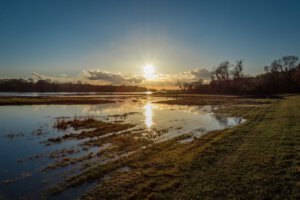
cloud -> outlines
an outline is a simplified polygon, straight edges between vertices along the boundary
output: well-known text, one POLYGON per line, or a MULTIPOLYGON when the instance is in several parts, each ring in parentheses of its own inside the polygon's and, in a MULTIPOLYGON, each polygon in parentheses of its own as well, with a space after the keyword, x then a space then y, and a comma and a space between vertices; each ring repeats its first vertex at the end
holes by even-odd
POLYGON ((96 70, 83 70, 81 75, 85 78, 89 80, 97 80, 107 82, 114 85, 129 84, 136 84, 140 83, 145 79, 141 76, 136 76, 126 75, 119 73, 112 73, 104 71, 98 69, 96 70))
POLYGON ((60 74, 61 77, 67 77, 67 74, 60 74))
POLYGON ((41 74, 37 72, 32 72, 32 79, 37 80, 48 80, 61 82, 74 81, 74 79, 72 77, 68 78, 69 77, 65 74, 60 74, 57 76, 53 77, 41 74))
POLYGON ((192 82, 200 80, 198 79, 203 79, 207 84, 210 80, 210 71, 204 68, 198 68, 196 69, 187 71, 175 74, 158 74, 156 79, 151 81, 144 81, 144 84, 152 87, 159 88, 163 88, 172 89, 177 88, 177 82, 192 82))
MULTIPOLYGON (((102 84, 123 85, 137 85, 146 87, 150 88, 165 89, 172 89, 177 88, 177 82, 189 82, 198 81, 199 79, 203 79, 205 83, 210 81, 210 71, 204 68, 196 68, 196 69, 174 74, 156 74, 155 76, 156 78, 152 80, 147 80, 144 76, 140 75, 136 75, 127 73, 115 73, 99 70, 101 69, 84 70, 81 72, 79 80, 83 78, 89 81, 101 81, 97 82, 102 84)), ((32 72, 32 78, 36 80, 48 80, 62 82, 71 81, 75 81, 79 79, 74 77, 69 77, 65 74, 60 74, 56 77, 52 77, 41 74, 37 72, 32 72)))
POLYGON ((202 79, 207 82, 210 80, 210 76, 211 72, 208 70, 204 68, 198 68, 196 69, 195 69, 172 75, 162 75, 165 77, 162 79, 168 79, 174 82, 180 81, 189 82, 197 81, 200 79, 202 79))
POLYGON ((119 73, 113 73, 105 71, 102 71, 98 69, 90 70, 83 70, 81 76, 88 80, 94 80, 101 81, 104 83, 115 85, 135 85, 139 84, 139 85, 148 87, 165 88, 169 88, 176 87, 176 83, 179 81, 186 82, 190 82, 197 81, 200 79, 204 79, 204 82, 209 82, 210 78, 210 71, 204 68, 199 68, 191 70, 185 72, 174 74, 156 74, 156 78, 152 80, 146 80, 143 76, 139 75, 125 74, 119 73))
POLYGON ((193 78, 197 80, 201 78, 202 79, 206 79, 204 80, 210 79, 211 72, 204 68, 200 68, 193 70, 189 71, 189 72, 193 77, 193 78))
POLYGON ((33 79, 42 80, 50 79, 51 80, 54 78, 50 77, 40 74, 37 72, 32 72, 32 77, 33 79))

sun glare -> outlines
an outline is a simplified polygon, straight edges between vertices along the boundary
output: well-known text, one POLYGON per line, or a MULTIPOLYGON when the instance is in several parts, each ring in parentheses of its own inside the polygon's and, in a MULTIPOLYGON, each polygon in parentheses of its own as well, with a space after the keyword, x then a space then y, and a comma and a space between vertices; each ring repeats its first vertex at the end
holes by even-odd
POLYGON ((147 80, 151 80, 155 79, 155 69, 153 65, 149 64, 145 65, 143 68, 144 72, 144 76, 147 80))
POLYGON ((145 111, 144 113, 146 118, 145 119, 145 124, 147 128, 151 128, 153 124, 153 111, 152 113, 153 109, 153 104, 152 106, 151 102, 148 102, 145 106, 145 108, 144 106, 145 111))

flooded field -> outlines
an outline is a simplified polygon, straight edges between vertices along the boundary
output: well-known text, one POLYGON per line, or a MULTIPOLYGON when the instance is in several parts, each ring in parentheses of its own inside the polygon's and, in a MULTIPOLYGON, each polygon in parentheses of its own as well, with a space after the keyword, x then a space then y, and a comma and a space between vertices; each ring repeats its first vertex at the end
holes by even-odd
MULTIPOLYGON (((16 106, 0 106, 0 154, 1 158, 0 173, 0 199, 14 199, 23 198, 33 199, 43 197, 57 199, 69 199, 79 197, 95 186, 93 182, 63 191, 57 195, 48 194, 54 184, 61 183, 85 169, 96 164, 106 164, 125 157, 129 157, 139 151, 143 151, 149 147, 162 142, 173 140, 181 144, 188 143, 210 131, 226 129, 242 123, 246 120, 238 116, 228 116, 223 113, 219 113, 220 105, 191 106, 162 104, 156 102, 170 98, 145 96, 123 97, 113 96, 109 98, 116 103, 89 105, 38 105, 16 106)), ((124 172, 129 171, 130 167, 122 166, 115 172, 124 172)), ((108 179, 113 175, 108 173, 103 179, 108 179)))

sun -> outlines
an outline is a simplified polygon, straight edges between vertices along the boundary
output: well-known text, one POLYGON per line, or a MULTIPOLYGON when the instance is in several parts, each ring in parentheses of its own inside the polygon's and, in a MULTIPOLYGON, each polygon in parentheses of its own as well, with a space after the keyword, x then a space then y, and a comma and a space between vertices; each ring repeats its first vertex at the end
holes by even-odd
POLYGON ((148 80, 152 80, 155 79, 155 69, 153 65, 149 64, 148 64, 144 66, 143 69, 144 73, 144 77, 148 80))

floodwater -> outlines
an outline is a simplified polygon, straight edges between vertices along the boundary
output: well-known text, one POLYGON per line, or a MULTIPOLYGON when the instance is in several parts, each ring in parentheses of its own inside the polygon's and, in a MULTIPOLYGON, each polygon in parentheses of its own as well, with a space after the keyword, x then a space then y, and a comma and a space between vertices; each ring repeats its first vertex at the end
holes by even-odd
MULTIPOLYGON (((219 106, 185 106, 160 104, 154 103, 157 101, 167 99, 160 97, 141 96, 124 98, 112 97, 116 102, 111 104, 87 105, 43 105, 21 106, 0 106, 0 113, 0 199, 12 199, 25 198, 34 199, 50 186, 61 181, 71 173, 78 173, 78 165, 62 167, 54 170, 44 171, 43 169, 50 164, 64 157, 69 148, 75 151, 69 157, 78 157, 107 148, 114 144, 109 142, 100 147, 94 147, 87 149, 82 148, 82 141, 78 140, 70 140, 57 144, 46 145, 45 141, 51 138, 63 135, 62 131, 53 128, 56 118, 61 117, 71 118, 90 117, 109 122, 130 123, 136 125, 131 129, 133 132, 138 130, 141 136, 151 140, 153 144, 173 139, 179 136, 188 134, 188 137, 178 142, 185 143, 191 142, 195 138, 214 130, 219 130, 232 127, 246 121, 240 117, 231 117, 215 113, 219 106), (53 153, 58 157, 50 157, 53 153)), ((66 192, 56 197, 50 197, 57 199, 67 199, 80 196, 88 187, 84 186, 70 192, 66 192)), ((96 157, 93 161, 106 163, 111 160, 96 157)), ((128 156, 135 151, 142 150, 141 148, 128 153, 128 156)), ((121 132, 110 134, 123 134, 121 132)))

